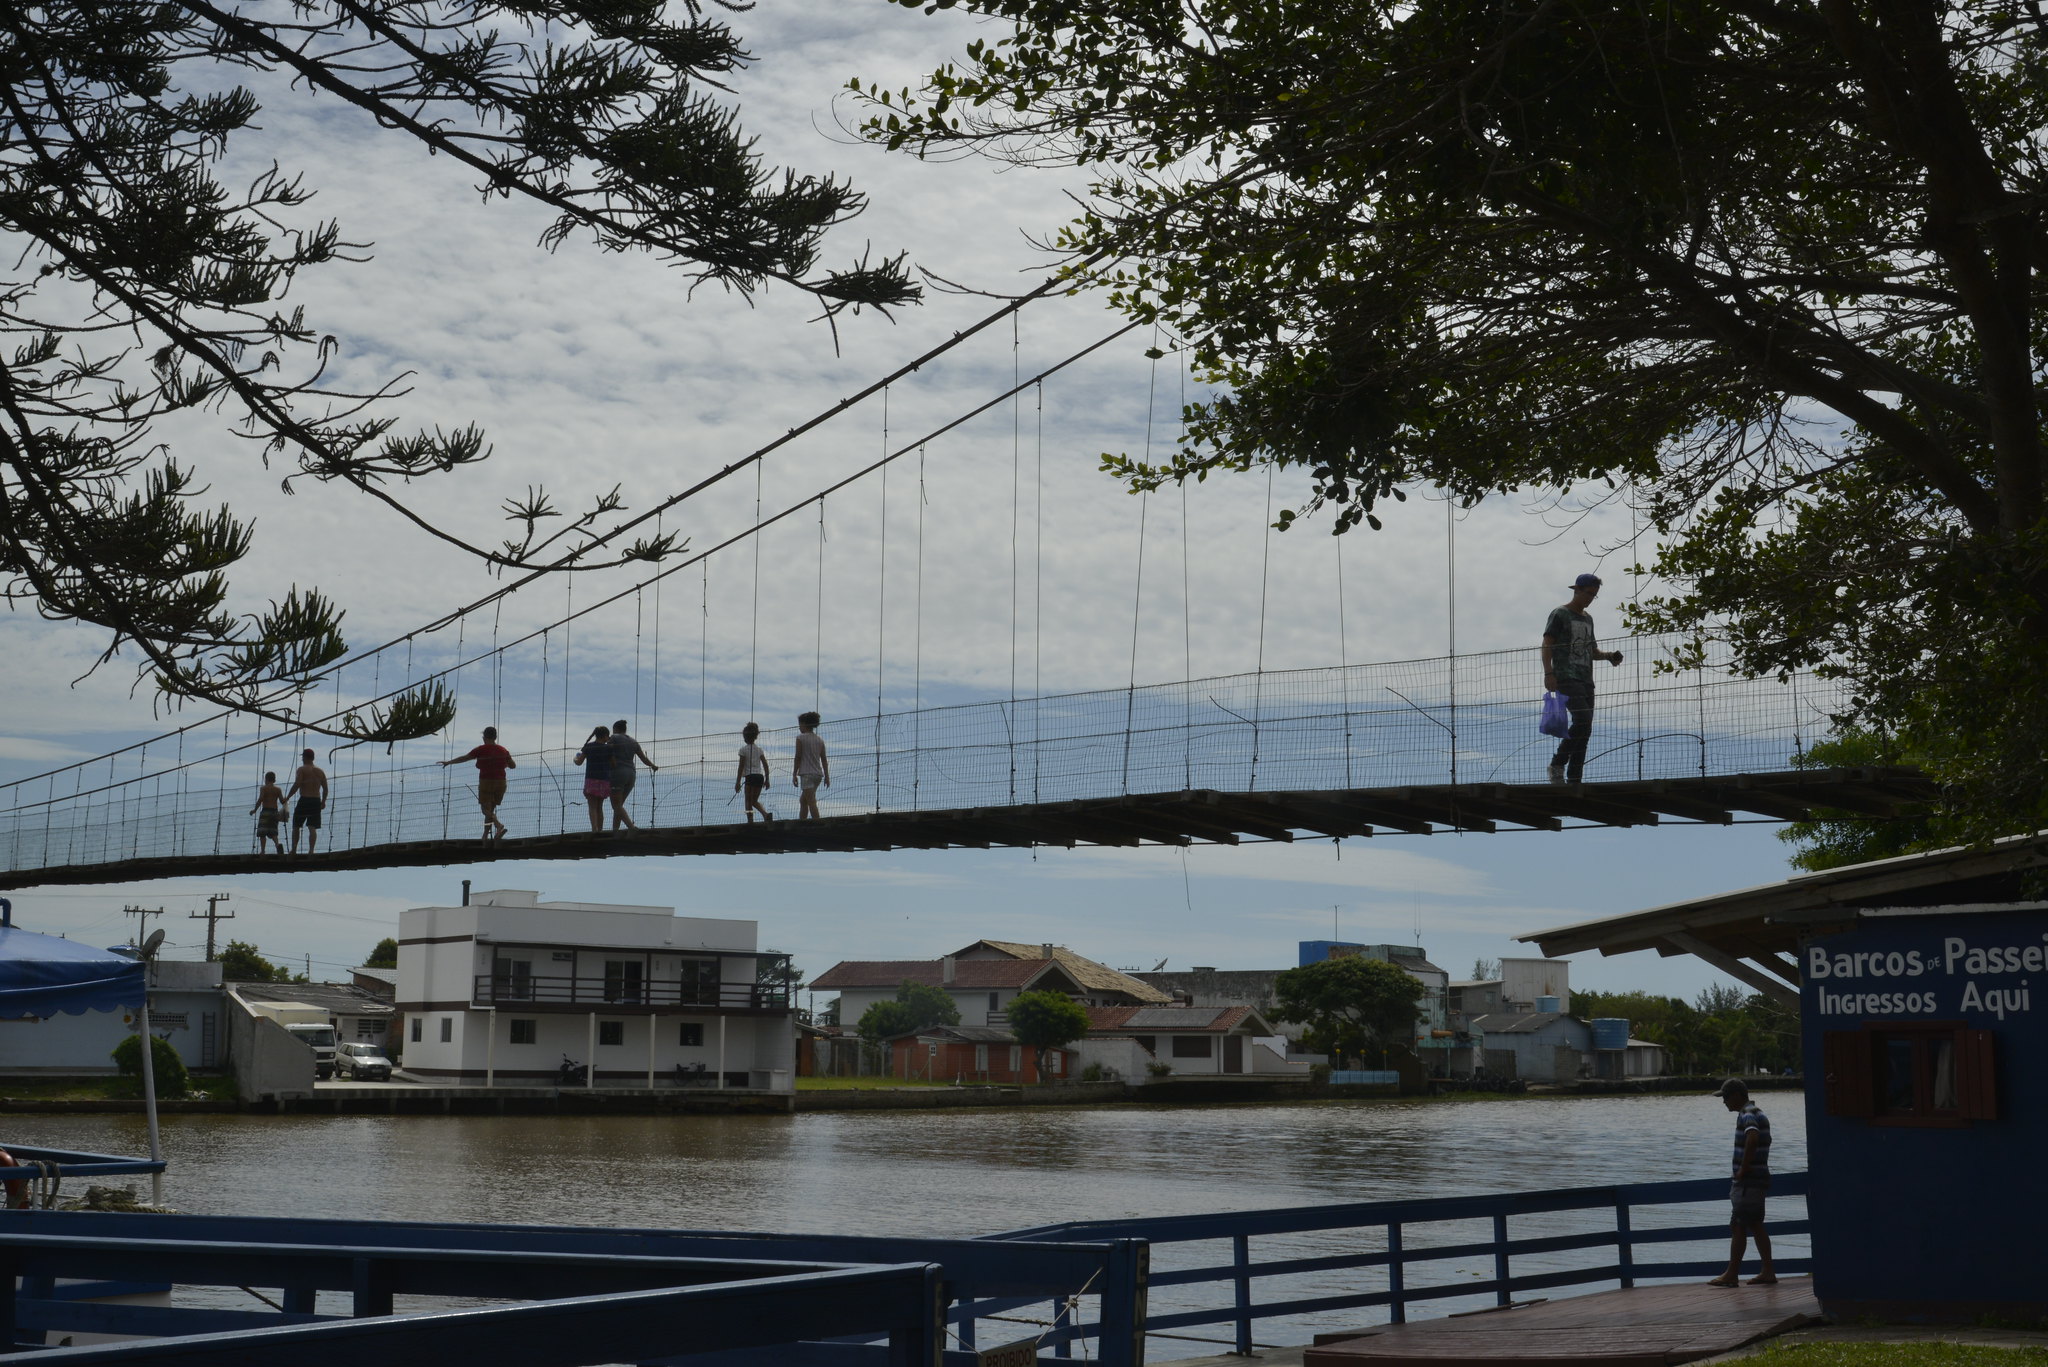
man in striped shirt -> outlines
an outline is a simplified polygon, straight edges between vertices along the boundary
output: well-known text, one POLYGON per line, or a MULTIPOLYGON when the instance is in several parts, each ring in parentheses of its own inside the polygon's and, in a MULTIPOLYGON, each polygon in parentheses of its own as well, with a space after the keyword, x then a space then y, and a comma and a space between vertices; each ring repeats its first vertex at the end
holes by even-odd
POLYGON ((1764 1206, 1770 1183, 1768 1158, 1771 1140, 1769 1122, 1764 1113, 1751 1101, 1745 1083, 1731 1078, 1722 1083, 1718 1093, 1726 1109, 1736 1114, 1731 1191, 1731 1258, 1727 1270, 1708 1284, 1720 1287, 1736 1287, 1739 1283, 1739 1272, 1749 1236, 1754 1238, 1760 1263, 1759 1274, 1747 1284, 1765 1286, 1776 1284, 1769 1240, 1764 1228, 1764 1206))

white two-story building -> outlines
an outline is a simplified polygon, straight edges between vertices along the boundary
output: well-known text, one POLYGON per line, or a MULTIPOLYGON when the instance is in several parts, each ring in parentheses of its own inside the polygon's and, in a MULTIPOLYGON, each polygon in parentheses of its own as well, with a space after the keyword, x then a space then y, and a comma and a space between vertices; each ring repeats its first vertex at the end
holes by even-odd
POLYGON ((414 908, 400 918, 397 1008, 404 1016, 403 1071, 423 1081, 461 1085, 531 1085, 556 1081, 564 1057, 593 1067, 585 1085, 647 1087, 691 1084, 787 1091, 792 1085, 797 1026, 789 991, 771 970, 787 966, 787 954, 759 949, 756 921, 675 916, 673 908, 541 901, 534 891, 492 891, 473 895, 465 905, 414 908))

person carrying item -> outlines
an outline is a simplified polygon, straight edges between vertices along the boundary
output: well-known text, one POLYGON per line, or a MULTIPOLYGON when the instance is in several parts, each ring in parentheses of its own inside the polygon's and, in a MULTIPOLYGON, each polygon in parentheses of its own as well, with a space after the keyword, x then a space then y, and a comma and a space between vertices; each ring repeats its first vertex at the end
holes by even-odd
POLYGON ((252 815, 260 812, 257 829, 258 853, 262 854, 265 842, 275 845, 277 854, 283 856, 284 848, 278 833, 284 806, 284 794, 276 785, 276 773, 266 772, 259 792, 257 805, 249 810, 252 815))
POLYGON ((751 721, 742 729, 743 744, 738 753, 738 765, 735 787, 736 794, 744 787, 746 820, 751 824, 754 819, 754 812, 759 811, 764 821, 774 821, 774 815, 761 804, 760 798, 769 781, 768 762, 764 752, 756 742, 760 733, 758 725, 751 721))
POLYGON ((1604 652, 1598 649, 1593 622, 1586 609, 1599 592, 1602 580, 1587 572, 1575 578, 1571 601, 1552 610, 1544 626, 1541 653, 1545 692, 1562 692, 1568 701, 1571 728, 1558 747, 1547 769, 1550 783, 1581 783, 1595 704, 1592 662, 1602 659, 1618 667, 1623 657, 1620 651, 1604 652))
POLYGON ((287 801, 296 793, 298 802, 293 806, 291 824, 293 838, 290 853, 296 856, 302 829, 306 831, 308 855, 315 853, 328 789, 328 775, 314 763, 315 751, 309 748, 302 751, 302 763, 295 772, 293 784, 284 796, 287 801))
POLYGON ((822 719, 816 711, 806 711, 798 717, 800 732, 794 743, 793 781, 800 791, 799 819, 818 819, 817 789, 821 785, 830 787, 829 763, 825 741, 815 732, 822 719))
POLYGON ((573 758, 574 763, 584 768, 583 793, 586 799, 592 832, 603 832, 603 809, 611 791, 611 763, 610 728, 601 725, 594 728, 589 738, 573 758))
POLYGON ((1776 1285, 1769 1239, 1764 1227, 1765 1202, 1770 1187, 1769 1156, 1771 1137, 1768 1118, 1750 1099, 1746 1084, 1732 1077, 1721 1084, 1718 1094, 1725 1108, 1736 1114, 1731 1191, 1731 1256, 1727 1270, 1708 1284, 1725 1288, 1737 1286, 1746 1237, 1754 1238, 1760 1265, 1758 1275, 1749 1280, 1749 1286, 1776 1285))
POLYGON ((507 771, 517 765, 509 750, 497 743, 498 733, 494 727, 485 727, 482 732, 482 743, 465 754, 441 761, 443 767, 474 760, 477 770, 477 796, 484 822, 483 839, 503 838, 507 831, 497 813, 507 791, 507 771))
POLYGON ((625 804, 637 781, 636 760, 654 772, 660 768, 646 754, 637 740, 628 734, 628 722, 622 718, 613 724, 610 742, 611 753, 610 798, 613 814, 613 829, 638 827, 625 810, 625 804))

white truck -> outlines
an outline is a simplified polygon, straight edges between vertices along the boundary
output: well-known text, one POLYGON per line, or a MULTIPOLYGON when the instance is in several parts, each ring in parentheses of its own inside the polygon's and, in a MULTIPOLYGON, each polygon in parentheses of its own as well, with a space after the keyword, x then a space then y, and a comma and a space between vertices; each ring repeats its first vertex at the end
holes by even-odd
POLYGON ((249 1009, 256 1014, 273 1020, 309 1047, 314 1054, 316 1079, 326 1080, 333 1076, 337 1044, 335 1031, 325 1011, 310 1005, 288 1002, 249 1002, 249 1009))

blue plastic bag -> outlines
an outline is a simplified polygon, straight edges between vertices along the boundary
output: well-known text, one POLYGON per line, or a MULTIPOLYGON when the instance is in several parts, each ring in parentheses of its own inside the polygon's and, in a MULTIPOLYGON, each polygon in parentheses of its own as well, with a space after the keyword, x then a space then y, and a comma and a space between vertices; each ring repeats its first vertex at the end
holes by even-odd
POLYGON ((1545 694, 1539 729, 1542 734, 1558 738, 1566 738, 1570 729, 1569 700, 1565 693, 1552 691, 1545 694))

